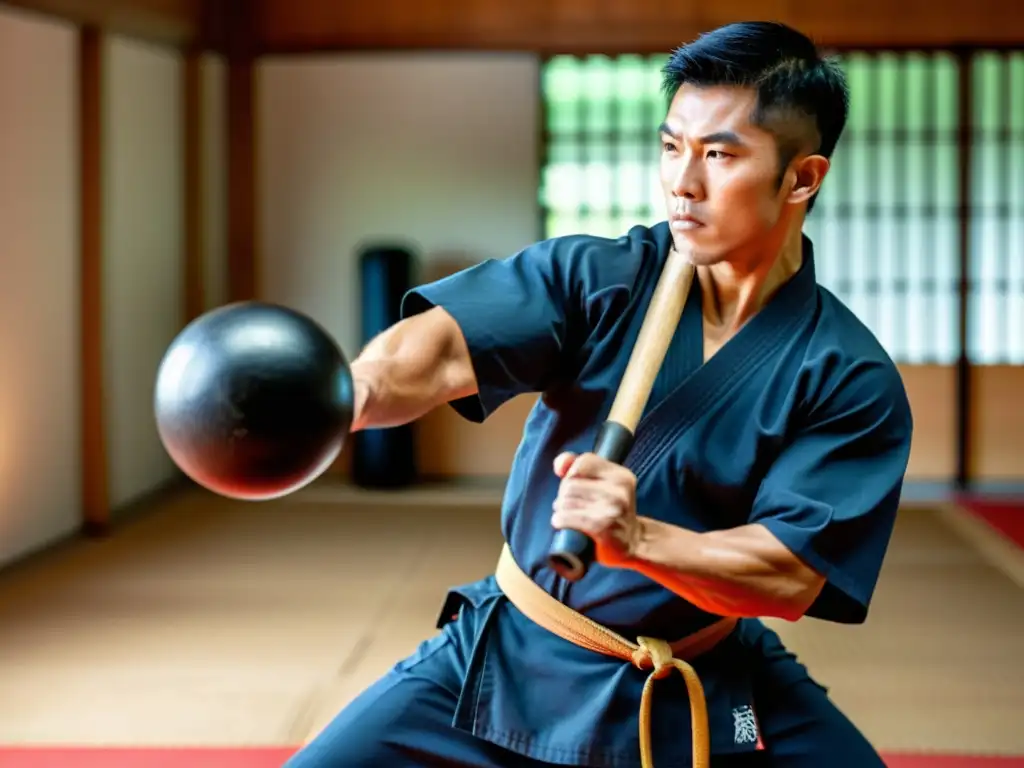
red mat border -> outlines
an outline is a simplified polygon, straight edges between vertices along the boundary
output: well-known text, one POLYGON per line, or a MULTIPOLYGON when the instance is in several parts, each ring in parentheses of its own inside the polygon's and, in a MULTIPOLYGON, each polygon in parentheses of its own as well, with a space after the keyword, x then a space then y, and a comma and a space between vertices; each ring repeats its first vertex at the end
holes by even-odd
POLYGON ((0 749, 0 768, 280 768, 295 752, 296 748, 201 748, 171 747, 161 748, 103 747, 8 747, 0 749))
MULTIPOLYGON (((295 748, 187 748, 39 747, 0 747, 0 768, 187 768, 280 768, 294 752, 295 748)), ((886 753, 884 757, 888 768, 1024 768, 1024 756, 990 756, 931 754, 886 753)))
POLYGON ((1019 549, 1024 550, 1024 499, 1011 499, 962 496, 956 499, 957 505, 971 515, 983 521, 992 529, 1019 549))

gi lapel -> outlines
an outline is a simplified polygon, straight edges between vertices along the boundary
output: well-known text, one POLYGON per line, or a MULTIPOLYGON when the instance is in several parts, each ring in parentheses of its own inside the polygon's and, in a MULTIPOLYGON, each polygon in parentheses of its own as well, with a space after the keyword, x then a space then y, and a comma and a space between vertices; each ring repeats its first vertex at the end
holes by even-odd
MULTIPOLYGON (((704 415, 715 400, 723 398, 772 358, 781 343, 811 319, 816 290, 813 250, 809 239, 804 237, 804 259, 801 268, 747 324, 706 363, 698 366, 663 398, 649 407, 637 426, 633 448, 624 464, 638 477, 651 467, 669 446, 673 444, 704 415)), ((681 326, 685 326, 684 339, 693 340, 695 321, 697 329, 694 345, 701 350, 703 334, 700 320, 701 292, 695 288, 688 301, 681 326)))

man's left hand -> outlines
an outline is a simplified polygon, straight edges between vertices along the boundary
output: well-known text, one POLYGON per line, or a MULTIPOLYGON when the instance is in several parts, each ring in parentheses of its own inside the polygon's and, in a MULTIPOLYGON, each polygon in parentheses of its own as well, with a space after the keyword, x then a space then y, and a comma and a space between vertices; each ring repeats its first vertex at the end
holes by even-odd
POLYGON ((621 568, 634 557, 642 530, 636 512, 636 477, 630 470, 591 453, 578 454, 562 453, 554 461, 554 471, 562 480, 558 495, 553 505, 552 526, 558 529, 569 528, 588 534, 595 542, 596 560, 605 565, 621 568))

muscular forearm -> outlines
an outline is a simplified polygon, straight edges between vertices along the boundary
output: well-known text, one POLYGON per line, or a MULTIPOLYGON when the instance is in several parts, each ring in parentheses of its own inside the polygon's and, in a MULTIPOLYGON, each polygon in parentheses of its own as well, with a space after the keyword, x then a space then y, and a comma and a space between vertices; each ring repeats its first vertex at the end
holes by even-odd
POLYGON ((436 407, 452 400, 475 394, 477 387, 468 351, 461 333, 452 318, 440 309, 432 309, 425 313, 400 322, 373 339, 351 364, 355 393, 356 410, 353 431, 369 428, 396 426, 414 421, 436 407))
POLYGON ((749 525, 727 530, 697 533, 647 518, 640 518, 641 532, 631 567, 665 586, 704 610, 717 615, 745 617, 778 617, 793 621, 802 616, 821 590, 824 581, 820 575, 794 556, 763 526, 749 525))

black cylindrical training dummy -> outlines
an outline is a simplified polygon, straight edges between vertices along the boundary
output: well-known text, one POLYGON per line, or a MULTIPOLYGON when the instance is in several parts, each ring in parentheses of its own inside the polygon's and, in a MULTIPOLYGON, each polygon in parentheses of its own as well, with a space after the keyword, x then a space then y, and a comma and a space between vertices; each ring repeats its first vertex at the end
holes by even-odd
POLYGON ((215 309, 194 320, 173 340, 158 369, 155 391, 155 413, 159 436, 170 456, 187 476, 212 491, 228 497, 252 500, 277 498, 303 487, 323 473, 339 455, 351 426, 354 408, 352 379, 347 360, 331 336, 316 321, 292 309, 260 302, 241 302, 215 309))
MULTIPOLYGON (((359 255, 359 271, 361 330, 361 344, 365 345, 400 321, 403 296, 412 287, 415 259, 411 249, 396 245, 367 245, 359 255)), ((354 482, 361 487, 394 488, 409 486, 417 479, 415 432, 416 428, 414 422, 390 427, 361 430, 353 436, 352 451, 352 472, 354 482)))

